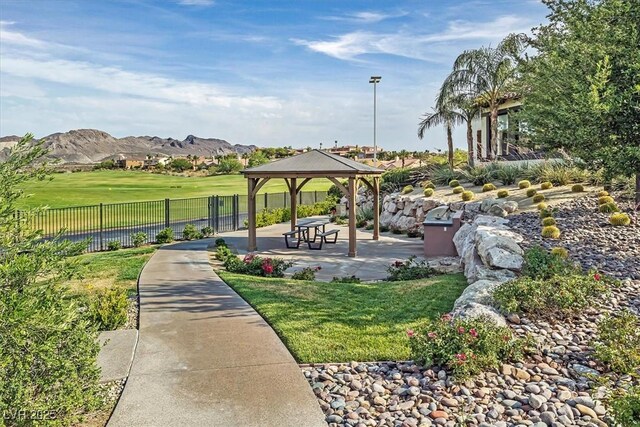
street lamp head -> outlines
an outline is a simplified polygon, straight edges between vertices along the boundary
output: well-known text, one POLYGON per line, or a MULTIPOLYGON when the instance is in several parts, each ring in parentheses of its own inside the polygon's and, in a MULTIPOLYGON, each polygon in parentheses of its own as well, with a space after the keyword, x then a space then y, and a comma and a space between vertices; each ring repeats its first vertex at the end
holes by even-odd
POLYGON ((381 76, 371 76, 369 82, 370 83, 379 83, 381 79, 381 76))

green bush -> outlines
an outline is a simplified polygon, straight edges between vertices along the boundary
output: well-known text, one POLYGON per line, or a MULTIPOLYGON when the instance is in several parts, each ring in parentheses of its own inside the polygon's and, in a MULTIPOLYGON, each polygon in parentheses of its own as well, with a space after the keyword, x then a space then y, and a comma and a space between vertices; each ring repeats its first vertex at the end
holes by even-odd
POLYGON ((614 419, 617 426, 624 427, 636 427, 640 426, 640 388, 636 387, 633 387, 625 392, 620 392, 609 400, 608 405, 610 408, 610 412, 614 419))
POLYGON ((466 378, 484 371, 499 368, 502 362, 521 360, 526 346, 526 341, 515 338, 512 331, 509 327, 496 326, 491 320, 483 317, 472 319, 452 319, 450 315, 445 315, 438 319, 428 321, 414 331, 407 331, 410 342, 412 358, 427 367, 435 365, 449 368, 454 376, 460 378, 466 378))
POLYGON ((611 197, 607 195, 608 196, 600 196, 598 199, 598 204, 601 205, 609 203, 615 203, 615 200, 611 197))
POLYGON ((414 189, 412 185, 407 185, 405 186, 404 186, 401 192, 403 194, 408 194, 414 191, 412 190, 414 189))
POLYGON ((530 181, 526 180, 523 180, 518 183, 518 187, 521 189, 529 188, 531 185, 530 181))
POLYGON ((552 318, 556 316, 565 316, 574 314, 586 307, 593 305, 595 301, 600 299, 609 294, 611 281, 596 274, 581 274, 576 273, 568 275, 556 275, 546 278, 533 278, 524 276, 501 285, 493 292, 493 298, 502 310, 511 313, 522 313, 534 316, 552 318))
POLYGON ((315 267, 305 267, 302 269, 298 271, 294 272, 291 278, 294 280, 314 281, 316 272, 320 270, 322 268, 319 266, 315 267))
POLYGON ((509 194, 508 190, 499 190, 497 193, 497 197, 500 198, 505 198, 509 196, 509 194))
POLYGON ((380 229, 379 227, 380 232, 389 232, 390 230, 390 228, 388 226, 380 225, 380 229))
POLYGON ((556 220, 552 217, 547 217, 542 219, 542 224, 544 227, 549 226, 553 226, 557 224, 556 220))
POLYGON ((611 202, 612 203, 606 203, 599 205, 598 210, 602 213, 612 213, 620 211, 618 207, 615 203, 611 202))
POLYGON ((400 185, 404 184, 409 181, 411 172, 411 170, 407 168, 397 168, 384 172, 382 175, 382 183, 391 183, 395 184, 400 185))
POLYGON ((419 279, 431 277, 436 273, 434 269, 428 266, 427 262, 425 260, 417 261, 415 256, 411 256, 407 261, 397 261, 388 268, 387 270, 389 274, 387 281, 401 281, 419 279))
POLYGON ((433 182, 429 180, 422 182, 421 186, 426 189, 434 189, 434 191, 436 187, 434 183, 433 185, 433 182))
POLYGON ((126 324, 128 317, 128 292, 126 288, 118 287, 107 289, 98 289, 90 296, 89 309, 89 314, 92 320, 100 330, 114 330, 126 324))
POLYGON ((213 228, 209 226, 206 226, 201 229, 201 231, 202 235, 206 237, 210 236, 214 234, 214 232, 213 228))
POLYGON ((552 217, 555 215, 556 209, 552 209, 546 208, 545 209, 541 209, 539 213, 540 218, 543 219, 548 217, 552 217))
POLYGON ((464 187, 460 186, 457 186, 452 189, 453 194, 460 194, 464 192, 464 187))
POLYGON ((227 247, 226 241, 222 238, 217 238, 214 243, 215 243, 215 246, 218 247, 222 246, 227 247))
POLYGON ((463 172, 466 179, 476 186, 483 185, 489 183, 493 180, 495 172, 495 167, 487 166, 477 166, 475 167, 469 168, 463 172))
POLYGON ((568 259, 569 255, 569 253, 567 249, 562 247, 555 247, 551 249, 550 254, 553 256, 558 257, 564 259, 568 259))
POLYGON ((624 213, 615 213, 613 214, 612 214, 609 220, 610 224, 614 226, 626 226, 630 225, 631 221, 630 217, 628 214, 624 213))
POLYGON ((118 240, 112 240, 107 243, 107 250, 110 251, 116 251, 122 248, 122 245, 120 241, 118 240))
POLYGON ((469 201, 473 200, 474 196, 475 196, 473 192, 471 191, 464 191, 461 195, 462 200, 465 201, 469 201))
POLYGON ((496 190, 497 188, 494 184, 490 183, 486 183, 488 184, 484 184, 482 190, 484 192, 488 192, 496 190))
POLYGON ((230 257, 235 257, 235 255, 226 245, 221 245, 217 246, 215 258, 221 261, 225 261, 230 257))
POLYGON ((434 190, 431 188, 425 188, 424 192, 424 196, 426 197, 430 197, 434 194, 434 190))
POLYGON ((584 189, 583 185, 579 184, 576 184, 571 187, 571 191, 576 193, 579 192, 583 192, 584 190, 584 189))
POLYGON ((613 371, 620 374, 631 374, 640 369, 640 319, 634 314, 627 310, 626 310, 615 316, 607 315, 603 320, 598 323, 598 332, 592 344, 595 350, 594 356, 606 365, 613 371))
POLYGON ((186 224, 183 230, 183 237, 185 240, 189 240, 200 239, 204 236, 199 232, 193 224, 186 224))
MULTIPOLYGON (((328 193, 329 198, 333 198, 334 200, 338 200, 342 198, 343 196, 342 190, 334 184, 329 188, 328 193)), ((345 179, 340 183, 344 186, 347 187, 348 183, 345 179)))
POLYGON ((458 170, 452 170, 447 166, 443 165, 434 169, 431 175, 432 181, 438 185, 447 185, 453 180, 458 180, 464 177, 462 172, 458 170))
POLYGON ((174 240, 174 236, 173 229, 169 228, 165 228, 156 234, 156 242, 160 244, 170 243, 174 240))
POLYGON ((247 254, 242 261, 237 256, 229 256, 224 261, 224 266, 229 272, 254 276, 271 277, 284 277, 284 271, 293 265, 292 263, 279 258, 260 257, 253 254, 247 254))
POLYGON ((526 194, 527 197, 532 197, 536 195, 538 191, 532 188, 528 188, 530 189, 527 189, 526 194))
POLYGON ((146 243, 148 239, 148 235, 146 233, 142 232, 136 232, 131 235, 131 239, 133 246, 137 248, 140 247, 146 243))
POLYGON ((541 233, 542 237, 552 239, 559 239, 561 234, 561 233, 558 227, 554 226, 545 226, 547 227, 543 227, 541 233))
POLYGON ((449 181, 449 183, 448 183, 451 188, 454 188, 460 186, 460 184, 458 180, 454 179, 454 180, 449 181))
POLYGON ((552 188, 553 186, 553 184, 551 182, 547 181, 541 183, 541 190, 547 190, 552 188))
POLYGON ((556 253, 550 252, 540 246, 534 246, 524 252, 524 260, 522 274, 533 279, 548 279, 554 276, 561 275, 570 275, 579 273, 581 271, 577 267, 568 261, 565 256, 560 256, 556 253))
POLYGON ((499 180, 503 185, 513 185, 521 175, 522 172, 520 167, 512 165, 500 165, 495 172, 495 178, 499 180))
POLYGON ((360 283, 361 281, 362 280, 354 275, 351 276, 335 277, 332 278, 331 283, 360 283))
POLYGON ((535 194, 532 199, 533 203, 540 203, 544 201, 545 201, 545 196, 541 194, 535 194))

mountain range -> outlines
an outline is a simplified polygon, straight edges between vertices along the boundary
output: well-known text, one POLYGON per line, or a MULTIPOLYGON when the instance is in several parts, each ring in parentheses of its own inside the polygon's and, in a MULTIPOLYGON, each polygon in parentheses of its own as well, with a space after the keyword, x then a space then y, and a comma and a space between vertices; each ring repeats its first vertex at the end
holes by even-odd
MULTIPOLYGON (((190 135, 181 141, 173 138, 162 138, 155 136, 129 136, 121 138, 116 138, 101 130, 89 129, 79 129, 61 133, 56 133, 43 137, 45 148, 49 151, 47 157, 51 159, 56 159, 62 164, 92 164, 116 157, 137 158, 144 158, 148 155, 171 156, 181 156, 192 155, 210 157, 236 153, 242 154, 254 151, 257 147, 253 145, 234 145, 224 140, 213 138, 202 138, 190 135)), ((9 149, 19 141, 21 137, 13 135, 0 138, 0 162, 8 155, 9 149)))

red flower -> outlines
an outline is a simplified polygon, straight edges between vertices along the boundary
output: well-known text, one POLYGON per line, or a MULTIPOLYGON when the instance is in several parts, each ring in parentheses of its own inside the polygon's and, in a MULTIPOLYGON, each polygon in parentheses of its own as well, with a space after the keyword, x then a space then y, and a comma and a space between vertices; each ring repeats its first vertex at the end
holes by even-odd
POLYGON ((273 266, 269 264, 264 264, 262 267, 263 271, 267 274, 272 274, 274 269, 273 270, 273 266))
POLYGON ((438 335, 434 332, 430 332, 427 334, 428 338, 433 339, 435 339, 437 336, 438 335))
POLYGON ((476 338, 478 337, 478 333, 476 329, 471 329, 470 328, 469 333, 472 337, 476 338))
POLYGON ((464 334, 466 331, 464 327, 458 327, 458 333, 460 334, 464 334))
POLYGON ((405 264, 401 261, 395 261, 395 267, 400 267, 404 265, 405 264))
POLYGON ((415 335, 414 331, 410 329, 406 329, 408 330, 406 332, 408 337, 411 338, 415 335))
POLYGON ((441 318, 442 321, 451 321, 452 319, 452 318, 451 314, 447 313, 441 316, 441 318))
POLYGON ((248 254, 244 256, 243 262, 247 264, 251 263, 254 259, 255 257, 255 255, 251 253, 248 254))
POLYGON ((461 354, 456 354, 456 359, 463 362, 467 360, 467 357, 465 353, 459 353, 461 354))
POLYGON ((596 281, 600 281, 601 280, 601 276, 597 273, 595 273, 594 276, 593 276, 596 281))
POLYGON ((321 270, 321 266, 317 266, 316 268, 315 266, 315 271, 320 271, 321 270))

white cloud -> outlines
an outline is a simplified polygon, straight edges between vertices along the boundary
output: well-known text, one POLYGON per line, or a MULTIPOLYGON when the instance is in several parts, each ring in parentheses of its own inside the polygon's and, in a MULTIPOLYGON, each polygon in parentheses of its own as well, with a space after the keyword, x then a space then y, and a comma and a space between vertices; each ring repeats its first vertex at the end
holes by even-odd
POLYGON ((422 60, 434 60, 430 53, 438 43, 455 42, 478 39, 484 41, 499 40, 508 34, 514 32, 524 32, 529 30, 530 26, 525 19, 510 15, 499 17, 492 21, 479 23, 459 20, 451 21, 446 30, 439 33, 423 34, 404 32, 381 34, 370 32, 357 31, 341 35, 329 40, 312 41, 296 39, 292 40, 296 44, 304 46, 316 52, 344 60, 356 60, 358 56, 366 54, 387 54, 422 60))
POLYGON ((178 4, 189 6, 210 6, 214 4, 216 2, 213 0, 178 0, 178 4))
POLYGON ((4 21, 0 21, 0 43, 7 43, 20 46, 29 47, 42 48, 46 46, 46 43, 40 40, 28 37, 22 34, 17 32, 11 31, 6 28, 15 24, 14 22, 4 21))
POLYGON ((407 12, 387 13, 367 11, 363 11, 361 12, 352 13, 344 16, 333 16, 325 17, 324 19, 336 21, 347 21, 367 24, 380 22, 384 20, 406 16, 407 12))

